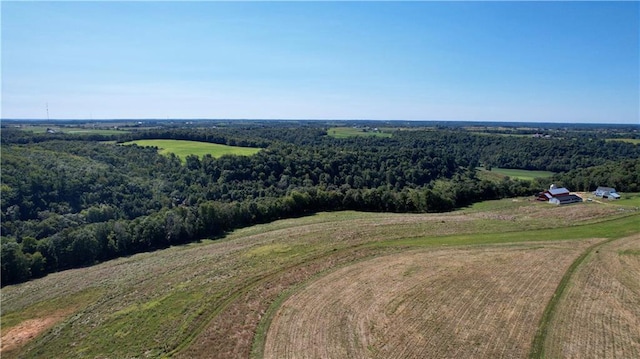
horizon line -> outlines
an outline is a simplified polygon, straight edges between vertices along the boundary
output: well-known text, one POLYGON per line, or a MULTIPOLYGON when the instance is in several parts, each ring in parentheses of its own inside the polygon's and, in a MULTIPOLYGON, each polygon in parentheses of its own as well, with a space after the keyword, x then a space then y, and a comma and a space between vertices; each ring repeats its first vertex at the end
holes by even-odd
POLYGON ((546 124, 583 125, 613 125, 640 126, 640 122, 636 123, 592 122, 563 122, 541 121, 511 120, 470 120, 436 119, 374 119, 360 118, 342 119, 320 118, 153 118, 106 118, 98 119, 94 118, 90 119, 68 118, 0 118, 0 122, 4 121, 17 122, 21 121, 50 122, 64 121, 71 122, 82 121, 86 122, 119 121, 140 121, 138 122, 159 121, 163 122, 170 121, 318 121, 339 122, 341 121, 358 122, 437 122, 480 123, 511 123, 534 124, 546 124))

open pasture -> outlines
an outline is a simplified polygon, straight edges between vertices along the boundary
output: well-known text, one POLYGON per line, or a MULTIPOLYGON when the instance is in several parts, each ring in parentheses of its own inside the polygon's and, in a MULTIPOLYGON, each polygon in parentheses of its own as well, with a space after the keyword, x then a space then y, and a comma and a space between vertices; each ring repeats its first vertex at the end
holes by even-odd
MULTIPOLYGON (((22 335, 21 329, 31 329, 30 338, 2 351, 2 358, 75 357, 119 357, 237 358, 296 355, 280 340, 289 328, 281 318, 297 305, 299 317, 310 321, 314 310, 303 298, 324 283, 344 286, 344 295, 335 296, 336 286, 322 305, 334 320, 330 325, 325 319, 313 326, 299 327, 293 344, 323 332, 328 344, 340 339, 342 327, 349 331, 336 350, 352 351, 346 356, 385 357, 402 348, 409 358, 413 355, 442 356, 470 353, 477 357, 526 356, 542 313, 563 272, 586 247, 607 238, 620 238, 638 232, 639 213, 633 209, 595 203, 556 207, 522 198, 488 202, 446 214, 409 214, 332 212, 285 220, 240 229, 218 239, 113 260, 95 266, 59 272, 18 285, 2 288, 2 341, 22 335), (428 338, 428 333, 456 347, 445 347, 428 338)), ((633 255, 632 247, 619 249, 633 255)))
POLYGON ((139 146, 157 147, 161 154, 173 153, 184 161, 188 155, 195 155, 199 157, 209 154, 215 158, 225 155, 232 155, 249 156, 255 154, 261 150, 258 148, 242 147, 194 141, 160 139, 138 140, 124 143, 124 145, 128 145, 135 144, 139 146))
POLYGON ((515 178, 525 180, 532 180, 536 178, 543 178, 550 177, 555 173, 548 171, 538 171, 517 169, 497 168, 491 168, 491 172, 496 173, 503 176, 507 176, 511 178, 515 178))

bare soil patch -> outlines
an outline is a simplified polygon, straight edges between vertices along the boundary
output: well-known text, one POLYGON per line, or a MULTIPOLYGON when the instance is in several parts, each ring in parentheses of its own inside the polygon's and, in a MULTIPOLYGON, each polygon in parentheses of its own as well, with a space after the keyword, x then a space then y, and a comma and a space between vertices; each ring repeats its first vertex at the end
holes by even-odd
POLYGON ((71 312, 67 310, 53 313, 49 316, 45 317, 26 320, 15 326, 6 330, 0 341, 0 354, 6 354, 6 353, 21 347, 41 334, 65 318, 71 312))
POLYGON ((605 358, 640 358, 640 235, 635 235, 605 244, 584 261, 575 273, 565 295, 558 303, 556 313, 550 324, 550 330, 545 343, 545 357, 580 358, 592 357, 605 358))
POLYGON ((483 248, 409 251, 372 259, 339 269, 313 282, 287 299, 276 313, 267 334, 264 351, 264 358, 396 358, 461 357, 487 358, 504 357, 526 357, 543 311, 562 276, 572 262, 592 241, 514 246, 491 246, 483 248))

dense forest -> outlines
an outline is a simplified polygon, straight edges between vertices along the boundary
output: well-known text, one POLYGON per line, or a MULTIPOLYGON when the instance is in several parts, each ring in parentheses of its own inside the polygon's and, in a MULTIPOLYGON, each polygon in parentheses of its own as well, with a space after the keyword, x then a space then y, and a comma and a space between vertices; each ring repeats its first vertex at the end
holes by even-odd
POLYGON ((391 138, 361 136, 340 139, 327 136, 328 125, 321 123, 257 122, 204 126, 159 126, 114 134, 35 133, 9 127, 2 128, 2 182, 1 189, 2 285, 17 283, 55 271, 92 264, 121 256, 219 236, 234 228, 327 210, 346 210, 409 212, 434 212, 447 211, 482 200, 534 194, 547 186, 549 181, 489 180, 478 175, 478 166, 554 171, 558 173, 553 180, 576 190, 593 190, 598 185, 611 184, 621 191, 639 191, 640 146, 619 141, 606 141, 593 130, 562 131, 563 137, 544 138, 510 134, 476 133, 457 127, 438 126, 426 128, 411 126, 395 129, 391 138), (156 148, 120 144, 135 139, 178 139, 263 148, 257 155, 210 157, 160 155, 156 148))

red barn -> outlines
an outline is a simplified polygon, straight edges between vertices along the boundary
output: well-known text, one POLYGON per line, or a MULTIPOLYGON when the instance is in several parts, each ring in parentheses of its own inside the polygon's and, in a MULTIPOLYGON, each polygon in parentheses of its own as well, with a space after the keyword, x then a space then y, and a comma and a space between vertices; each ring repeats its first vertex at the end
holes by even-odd
POLYGON ((558 188, 556 188, 552 184, 552 188, 546 191, 542 192, 541 191, 538 195, 537 200, 544 201, 548 201, 552 199, 553 198, 566 196, 570 194, 568 189, 562 187, 558 188))

